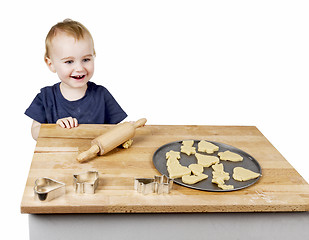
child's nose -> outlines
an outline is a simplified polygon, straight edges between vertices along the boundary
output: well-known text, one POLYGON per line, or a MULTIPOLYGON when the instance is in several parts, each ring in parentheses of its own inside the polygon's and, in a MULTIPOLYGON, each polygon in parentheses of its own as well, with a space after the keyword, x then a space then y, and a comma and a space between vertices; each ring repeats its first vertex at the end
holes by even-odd
POLYGON ((81 63, 77 63, 75 66, 75 71, 83 71, 84 69, 83 64, 81 63))

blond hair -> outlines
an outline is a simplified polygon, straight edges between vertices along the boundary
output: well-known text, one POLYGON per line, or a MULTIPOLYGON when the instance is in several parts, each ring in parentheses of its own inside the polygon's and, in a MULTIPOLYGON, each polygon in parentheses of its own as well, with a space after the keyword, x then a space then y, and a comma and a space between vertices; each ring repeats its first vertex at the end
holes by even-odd
MULTIPOLYGON (((50 50, 52 39, 56 36, 58 32, 63 32, 75 38, 76 40, 83 39, 85 35, 88 35, 91 39, 94 47, 94 42, 92 37, 89 31, 85 26, 78 22, 70 19, 66 19, 63 21, 58 23, 51 28, 46 37, 45 44, 45 52, 44 59, 49 58, 50 56, 50 50)), ((94 55, 96 54, 94 48, 94 55)))

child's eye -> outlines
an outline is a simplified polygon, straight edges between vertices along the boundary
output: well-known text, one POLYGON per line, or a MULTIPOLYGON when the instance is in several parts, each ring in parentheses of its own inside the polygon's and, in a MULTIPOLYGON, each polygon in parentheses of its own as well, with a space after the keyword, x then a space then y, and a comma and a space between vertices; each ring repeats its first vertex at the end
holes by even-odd
POLYGON ((64 62, 67 64, 72 64, 74 62, 71 60, 69 60, 64 62))
POLYGON ((83 59, 83 62, 88 62, 92 59, 89 58, 85 58, 87 59, 83 59))

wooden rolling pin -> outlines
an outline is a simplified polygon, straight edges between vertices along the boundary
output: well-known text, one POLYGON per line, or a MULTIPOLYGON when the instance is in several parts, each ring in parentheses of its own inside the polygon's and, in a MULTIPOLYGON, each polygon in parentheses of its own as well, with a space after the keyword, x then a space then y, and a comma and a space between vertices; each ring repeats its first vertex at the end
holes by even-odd
POLYGON ((91 159, 99 155, 103 155, 132 138, 135 134, 135 129, 139 127, 144 126, 147 120, 143 118, 135 122, 125 122, 118 124, 110 130, 102 135, 94 139, 91 143, 92 147, 88 150, 79 154, 77 157, 77 161, 82 163, 91 159))

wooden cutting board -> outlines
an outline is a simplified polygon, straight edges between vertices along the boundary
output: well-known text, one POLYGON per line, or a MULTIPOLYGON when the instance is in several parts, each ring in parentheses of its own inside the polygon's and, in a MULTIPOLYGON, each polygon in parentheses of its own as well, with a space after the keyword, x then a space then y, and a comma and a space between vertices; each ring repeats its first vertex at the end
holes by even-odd
POLYGON ((285 211, 309 211, 309 185, 272 145, 255 126, 250 126, 162 126, 150 125, 137 129, 133 144, 129 149, 115 149, 106 155, 100 156, 90 162, 81 164, 76 161, 76 156, 90 147, 91 140, 109 130, 113 125, 82 125, 73 129, 63 129, 53 124, 42 124, 30 169, 21 204, 21 212, 30 214, 45 213, 122 213, 130 212, 143 213, 155 212, 160 213, 183 212, 262 212, 285 211), (231 192, 210 192, 191 189, 175 184, 170 194, 158 195, 154 193, 144 195, 136 192, 133 187, 135 177, 144 177, 151 178, 159 173, 155 168, 152 161, 152 157, 157 148, 165 144, 185 139, 203 139, 227 144, 238 148, 246 152, 255 158, 261 166, 263 175, 257 183, 245 189, 231 192), (48 177, 66 184, 66 194, 48 202, 42 202, 34 199, 33 189, 35 180, 40 177, 48 177), (73 189, 73 174, 85 172, 90 170, 98 170, 100 178, 99 185, 94 195, 86 195, 76 194, 73 189))

